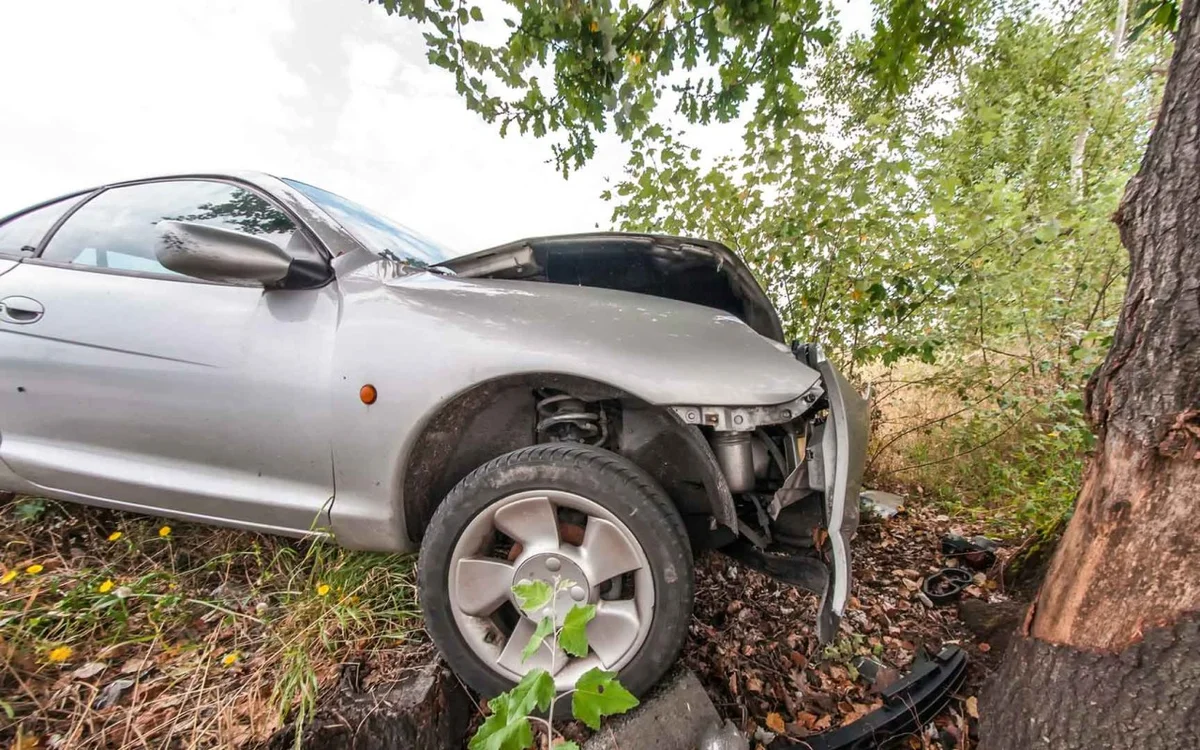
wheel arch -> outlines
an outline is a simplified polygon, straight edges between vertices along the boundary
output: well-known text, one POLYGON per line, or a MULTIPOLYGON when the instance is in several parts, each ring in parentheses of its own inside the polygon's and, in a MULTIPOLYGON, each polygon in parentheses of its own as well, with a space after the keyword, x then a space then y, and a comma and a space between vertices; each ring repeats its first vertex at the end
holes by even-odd
POLYGON ((505 453, 536 444, 536 389, 553 388, 587 401, 614 402, 620 409, 620 418, 611 449, 640 466, 661 485, 685 519, 694 547, 712 538, 713 519, 731 532, 737 529, 732 495, 707 442, 697 427, 685 424, 668 409, 649 403, 617 387, 579 376, 551 373, 530 373, 500 377, 478 383, 449 398, 427 417, 400 463, 398 481, 406 535, 418 545, 434 513, 451 489, 475 468, 505 453))

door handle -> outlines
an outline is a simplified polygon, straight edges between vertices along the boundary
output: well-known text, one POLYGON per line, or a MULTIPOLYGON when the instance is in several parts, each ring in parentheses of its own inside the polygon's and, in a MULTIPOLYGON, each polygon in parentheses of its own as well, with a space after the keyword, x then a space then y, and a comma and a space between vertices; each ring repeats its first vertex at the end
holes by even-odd
POLYGON ((21 296, 11 296, 0 300, 0 321, 19 325, 33 323, 40 319, 44 313, 44 308, 42 304, 30 298, 21 296))

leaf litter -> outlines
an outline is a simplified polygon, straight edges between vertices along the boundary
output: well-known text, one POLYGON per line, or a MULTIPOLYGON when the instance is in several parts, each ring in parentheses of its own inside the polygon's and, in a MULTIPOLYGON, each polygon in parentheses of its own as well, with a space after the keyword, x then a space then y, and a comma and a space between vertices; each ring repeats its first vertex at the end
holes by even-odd
MULTIPOLYGON (((998 658, 987 642, 977 643, 952 606, 934 607, 922 601, 921 580, 927 575, 954 563, 940 554, 940 538, 954 529, 950 518, 918 504, 887 520, 864 517, 853 547, 854 593, 834 643, 819 645, 814 628, 818 597, 779 582, 719 553, 706 553, 697 560, 697 598, 683 660, 699 676, 722 718, 728 718, 764 747, 772 735, 797 740, 856 721, 883 704, 879 692, 906 674, 921 647, 936 654, 944 644, 957 644, 969 652, 968 682, 956 700, 919 735, 908 739, 910 748, 964 749, 975 746, 964 728, 978 720, 977 690, 995 666, 998 658)), ((989 602, 1006 599, 987 575, 979 572, 961 596, 989 602)))

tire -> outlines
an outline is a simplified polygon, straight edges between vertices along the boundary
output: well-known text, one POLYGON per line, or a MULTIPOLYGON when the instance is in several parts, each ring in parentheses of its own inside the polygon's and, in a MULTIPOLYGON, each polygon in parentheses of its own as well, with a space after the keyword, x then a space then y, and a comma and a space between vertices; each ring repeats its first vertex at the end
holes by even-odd
MULTIPOLYGON (((639 620, 640 643, 624 652, 625 661, 618 667, 621 683, 637 695, 651 688, 677 658, 688 632, 694 596, 694 574, 691 550, 683 520, 668 496, 646 472, 620 455, 596 447, 559 443, 522 448, 486 463, 459 482, 439 506, 424 534, 419 561, 418 586, 426 629, 450 666, 470 687, 487 698, 511 688, 517 678, 485 660, 467 640, 459 623, 464 616, 455 606, 463 599, 451 596, 451 574, 457 548, 475 539, 473 530, 489 517, 496 518, 510 498, 555 491, 584 497, 620 521, 636 541, 647 564, 638 569, 639 581, 652 582, 653 602, 648 630, 639 620)), ((651 587, 635 583, 629 588, 642 592, 651 587)), ((589 638, 601 619, 589 625, 589 638)), ((603 585, 615 585, 616 577, 603 585)))

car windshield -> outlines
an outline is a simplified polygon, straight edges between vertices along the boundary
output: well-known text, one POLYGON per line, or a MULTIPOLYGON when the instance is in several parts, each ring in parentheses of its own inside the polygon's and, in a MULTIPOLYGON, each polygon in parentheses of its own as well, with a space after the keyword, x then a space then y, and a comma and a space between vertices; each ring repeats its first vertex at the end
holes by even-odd
POLYGON ((386 258, 423 266, 436 265, 459 254, 384 216, 342 197, 319 188, 291 179, 283 179, 286 183, 306 196, 332 217, 368 249, 386 258))

